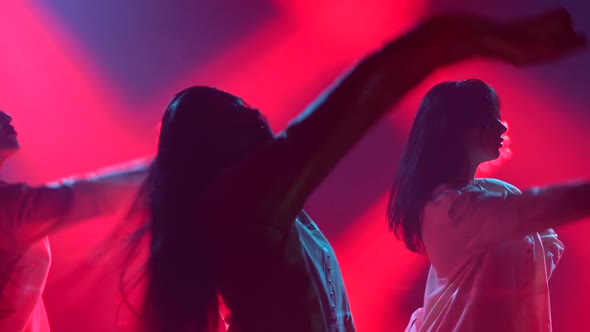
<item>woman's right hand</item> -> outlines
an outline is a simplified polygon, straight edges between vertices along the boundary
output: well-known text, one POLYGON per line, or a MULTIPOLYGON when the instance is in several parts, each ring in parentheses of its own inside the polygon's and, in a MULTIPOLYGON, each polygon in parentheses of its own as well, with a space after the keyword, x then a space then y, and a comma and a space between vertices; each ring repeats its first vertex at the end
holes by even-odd
POLYGON ((474 56, 481 56, 501 60, 517 65, 524 65, 557 59, 586 46, 587 42, 585 35, 575 31, 569 14, 565 9, 559 8, 536 16, 518 19, 506 22, 499 22, 488 18, 469 15, 446 15, 433 17, 420 25, 412 32, 430 55, 429 59, 434 66, 438 66, 459 61, 474 56))

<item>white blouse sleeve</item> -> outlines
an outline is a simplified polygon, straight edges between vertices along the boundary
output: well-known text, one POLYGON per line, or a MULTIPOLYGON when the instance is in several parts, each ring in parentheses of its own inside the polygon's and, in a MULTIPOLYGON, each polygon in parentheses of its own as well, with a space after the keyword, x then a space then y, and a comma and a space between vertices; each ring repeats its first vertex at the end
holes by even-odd
POLYGON ((557 235, 553 229, 546 229, 548 230, 539 233, 543 245, 545 260, 545 265, 546 269, 547 277, 550 278, 558 263, 564 251, 564 244, 559 240, 557 235))
POLYGON ((29 186, 25 184, 11 184, 0 187, 0 221, 2 229, 7 230, 21 240, 30 242, 38 240, 58 229, 78 221, 98 217, 113 215, 124 210, 129 207, 135 196, 140 185, 147 175, 147 165, 143 163, 125 164, 125 167, 113 168, 76 179, 65 179, 58 182, 40 186, 29 186))
POLYGON ((433 223, 429 220, 443 219, 447 222, 438 222, 438 226, 422 225, 433 230, 442 232, 446 243, 460 242, 462 249, 471 252, 481 250, 504 239, 542 231, 561 223, 572 217, 563 211, 555 212, 563 208, 561 204, 566 196, 570 189, 570 185, 558 185, 527 190, 520 194, 508 188, 502 192, 489 191, 477 186, 470 186, 457 190, 446 190, 439 194, 425 206, 423 222, 433 223), (556 217, 563 219, 559 221, 556 217))

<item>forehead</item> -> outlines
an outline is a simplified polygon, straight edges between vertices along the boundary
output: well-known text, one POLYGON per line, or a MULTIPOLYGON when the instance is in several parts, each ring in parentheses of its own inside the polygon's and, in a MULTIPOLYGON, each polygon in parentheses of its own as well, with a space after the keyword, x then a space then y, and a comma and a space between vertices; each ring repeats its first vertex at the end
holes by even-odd
POLYGON ((489 95, 478 98, 475 104, 479 106, 482 115, 486 117, 490 117, 491 116, 495 117, 499 117, 501 112, 500 111, 500 102, 498 98, 494 95, 489 95))
POLYGON ((491 114, 499 118, 500 116, 501 118, 501 108, 498 102, 494 104, 491 114))
POLYGON ((501 114, 499 105, 494 105, 489 107, 491 108, 486 112, 489 116, 500 117, 501 114))

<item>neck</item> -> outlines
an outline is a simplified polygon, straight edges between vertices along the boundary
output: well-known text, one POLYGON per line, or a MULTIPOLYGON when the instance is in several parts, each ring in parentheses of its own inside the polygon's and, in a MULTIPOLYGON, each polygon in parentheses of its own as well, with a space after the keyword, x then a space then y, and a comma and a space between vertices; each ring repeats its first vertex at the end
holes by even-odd
POLYGON ((479 163, 476 164, 469 167, 471 168, 468 169, 468 174, 467 172, 468 177, 468 181, 470 181, 474 179, 479 165, 479 163))
POLYGON ((461 172, 460 171, 460 175, 457 179, 457 184, 461 185, 465 185, 475 179, 475 174, 476 174, 479 163, 474 163, 476 164, 472 164, 461 172))

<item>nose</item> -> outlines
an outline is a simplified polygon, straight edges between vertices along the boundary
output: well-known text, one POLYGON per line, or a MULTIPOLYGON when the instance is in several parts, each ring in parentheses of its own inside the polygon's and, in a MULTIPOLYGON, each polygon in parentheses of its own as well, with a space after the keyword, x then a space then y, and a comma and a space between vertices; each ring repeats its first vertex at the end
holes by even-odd
POLYGON ((507 126, 503 123, 501 125, 501 133, 504 134, 507 130, 507 126))
POLYGON ((504 134, 507 130, 507 125, 503 122, 500 120, 498 120, 497 123, 497 129, 499 130, 500 134, 504 134))

